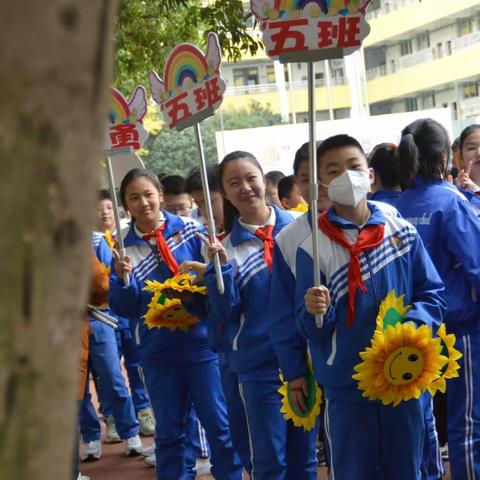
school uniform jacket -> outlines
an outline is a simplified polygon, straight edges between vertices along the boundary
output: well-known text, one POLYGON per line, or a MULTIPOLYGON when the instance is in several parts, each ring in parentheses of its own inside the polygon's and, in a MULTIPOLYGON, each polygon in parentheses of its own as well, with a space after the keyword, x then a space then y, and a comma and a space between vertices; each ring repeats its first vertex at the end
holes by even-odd
MULTIPOLYGON (((264 260, 264 242, 239 223, 237 218, 230 233, 222 243, 228 253, 228 263, 221 267, 226 291, 222 296, 218 293, 213 264, 208 266, 205 276, 205 282, 209 290, 210 321, 214 323, 213 329, 216 334, 215 343, 226 353, 229 366, 238 374, 240 381, 257 379, 262 380, 278 379, 278 361, 270 338, 269 301, 271 274, 264 260)), ((293 215, 272 205, 275 213, 274 238, 287 225, 293 221, 293 215)))
MULTIPOLYGON (((178 366, 210 360, 216 358, 215 354, 207 345, 207 328, 205 318, 206 311, 204 298, 197 295, 193 302, 184 306, 188 311, 199 318, 200 322, 192 326, 185 332, 178 329, 171 331, 166 328, 147 329, 143 319, 153 294, 142 290, 147 279, 162 282, 171 277, 172 274, 154 246, 138 236, 133 225, 123 233, 126 253, 131 259, 133 268, 129 284, 125 285, 122 279, 117 276, 113 267, 110 282, 110 305, 114 313, 129 318, 134 325, 135 341, 139 345, 143 364, 153 364, 159 366, 178 366)), ((184 261, 189 260, 201 261, 201 241, 194 233, 204 231, 202 226, 193 220, 164 212, 166 227, 163 233, 172 252, 179 265, 184 261)))
POLYGON ((459 334, 471 333, 480 330, 480 221, 472 206, 461 192, 446 181, 436 180, 428 180, 418 175, 413 188, 406 189, 398 199, 397 206, 401 214, 416 227, 445 286, 444 298, 447 306, 446 320, 447 330, 459 334))
MULTIPOLYGON (((414 227, 403 219, 391 214, 391 206, 379 203, 367 202, 371 212, 367 225, 385 225, 384 240, 380 246, 360 255, 362 278, 368 290, 366 294, 358 289, 355 305, 355 317, 352 326, 346 327, 348 290, 347 284, 350 255, 344 247, 328 238, 323 232, 319 231, 321 282, 330 290, 331 306, 317 324, 316 318, 306 312, 304 296, 307 291, 313 284, 312 234, 305 224, 303 238, 296 251, 296 280, 295 301, 298 327, 309 340, 315 375, 325 391, 327 398, 364 402, 352 376, 354 372, 353 367, 361 361, 359 353, 369 346, 373 335, 380 304, 391 290, 395 290, 397 296, 405 295, 404 303, 413 307, 407 314, 405 320, 428 325, 436 331, 442 320, 444 305, 441 295, 443 285, 414 227)), ((331 208, 328 212, 328 218, 341 227, 348 241, 354 244, 358 237, 358 227, 337 216, 331 208)))

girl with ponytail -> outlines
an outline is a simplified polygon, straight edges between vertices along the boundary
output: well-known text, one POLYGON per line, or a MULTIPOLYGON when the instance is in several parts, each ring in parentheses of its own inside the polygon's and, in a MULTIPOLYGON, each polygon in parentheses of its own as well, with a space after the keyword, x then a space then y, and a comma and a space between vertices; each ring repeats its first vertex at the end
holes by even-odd
POLYGON ((444 298, 447 305, 447 312, 444 320, 448 331, 457 334, 457 347, 463 354, 459 378, 450 380, 448 387, 448 436, 449 454, 453 480, 467 479, 480 479, 480 371, 478 367, 480 363, 480 221, 464 195, 446 181, 447 166, 450 155, 449 139, 445 128, 431 118, 414 121, 404 129, 399 147, 400 179, 405 189, 400 196, 396 205, 401 214, 416 227, 445 285, 444 298))

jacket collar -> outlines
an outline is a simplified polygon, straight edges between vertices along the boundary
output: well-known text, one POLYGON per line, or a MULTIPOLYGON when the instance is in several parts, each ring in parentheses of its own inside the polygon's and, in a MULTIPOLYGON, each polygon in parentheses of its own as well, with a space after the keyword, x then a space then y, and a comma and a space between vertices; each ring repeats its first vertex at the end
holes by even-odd
MULTIPOLYGON (((183 219, 177 215, 173 215, 166 211, 162 210, 165 220, 166 226, 164 232, 165 238, 169 238, 179 232, 185 227, 185 223, 183 219)), ((125 247, 133 245, 145 245, 147 242, 137 235, 132 222, 128 232, 124 240, 125 247)))
MULTIPOLYGON (((242 242, 250 239, 254 239, 259 238, 239 223, 239 217, 236 217, 234 221, 230 237, 232 245, 235 246, 242 242)), ((274 238, 278 232, 292 221, 293 217, 288 212, 284 211, 273 205, 269 207, 274 209, 276 218, 273 233, 274 238)))
MULTIPOLYGON (((383 214, 379 208, 371 202, 367 202, 368 207, 371 213, 371 214, 364 227, 370 225, 385 225, 385 218, 383 214)), ((343 229, 359 229, 359 226, 337 215, 332 207, 328 210, 327 215, 329 220, 335 223, 343 229)))

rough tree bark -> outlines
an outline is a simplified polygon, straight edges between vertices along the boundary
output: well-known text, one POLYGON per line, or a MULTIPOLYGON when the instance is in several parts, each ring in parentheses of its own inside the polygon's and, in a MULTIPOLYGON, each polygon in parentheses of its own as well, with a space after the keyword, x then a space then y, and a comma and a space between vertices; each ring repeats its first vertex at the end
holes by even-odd
POLYGON ((106 94, 111 75, 111 53, 113 20, 116 0, 25 0, 2 3, 0 22, 0 372, 0 479, 5 480, 69 480, 75 421, 80 321, 86 300, 90 262, 89 245, 102 131, 106 112, 106 94))

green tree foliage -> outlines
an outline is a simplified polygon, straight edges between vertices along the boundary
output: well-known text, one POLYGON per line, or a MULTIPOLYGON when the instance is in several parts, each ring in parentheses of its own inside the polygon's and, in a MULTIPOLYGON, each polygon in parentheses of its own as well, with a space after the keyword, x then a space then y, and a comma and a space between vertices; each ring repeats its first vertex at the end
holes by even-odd
POLYGON ((204 48, 208 32, 213 31, 219 36, 223 57, 231 61, 239 60, 243 52, 255 53, 261 45, 259 41, 250 36, 246 26, 252 14, 244 9, 242 0, 121 0, 116 23, 116 62, 115 85, 126 94, 130 94, 136 84, 147 84, 147 71, 154 69, 161 73, 167 56, 173 47, 182 42, 190 42, 204 48))
MULTIPOLYGON (((184 175, 194 166, 198 164, 198 153, 193 128, 188 128, 180 132, 164 126, 158 135, 149 137, 145 146, 149 154, 142 156, 147 168, 157 173, 163 172, 169 174, 174 173, 184 175)), ((281 116, 273 113, 269 107, 265 108, 260 103, 252 101, 248 108, 227 110, 223 111, 224 130, 259 127, 281 124, 281 116)), ((219 112, 215 116, 207 119, 201 125, 203 142, 206 160, 211 163, 216 163, 218 159, 215 136, 215 132, 221 130, 219 112)))

